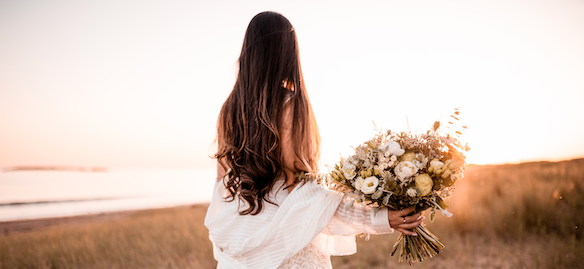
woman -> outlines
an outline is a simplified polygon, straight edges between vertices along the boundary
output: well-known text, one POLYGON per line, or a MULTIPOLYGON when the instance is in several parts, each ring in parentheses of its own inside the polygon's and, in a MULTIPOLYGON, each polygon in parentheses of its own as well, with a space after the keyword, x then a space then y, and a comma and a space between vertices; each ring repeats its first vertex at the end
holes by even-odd
POLYGON ((369 207, 356 206, 348 209, 340 194, 331 191, 313 182, 300 182, 295 177, 296 172, 317 172, 320 140, 316 123, 303 80, 295 31, 287 19, 276 12, 261 12, 252 19, 247 29, 239 61, 239 71, 233 90, 223 105, 218 120, 217 182, 205 221, 214 247, 214 254, 220 268, 331 268, 330 255, 350 255, 356 252, 355 235, 363 233, 376 234, 390 233, 394 228, 405 234, 415 235, 410 229, 419 225, 423 219, 419 213, 408 217, 414 207, 399 211, 380 210, 376 215, 369 207))

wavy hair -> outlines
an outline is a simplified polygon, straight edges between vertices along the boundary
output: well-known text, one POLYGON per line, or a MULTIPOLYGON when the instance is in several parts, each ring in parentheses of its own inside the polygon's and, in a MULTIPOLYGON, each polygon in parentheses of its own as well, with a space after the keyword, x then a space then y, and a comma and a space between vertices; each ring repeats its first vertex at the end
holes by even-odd
POLYGON ((295 173, 303 171, 309 172, 316 171, 320 150, 320 137, 310 102, 305 87, 300 62, 296 33, 290 22, 281 14, 273 12, 263 12, 256 15, 249 23, 238 62, 239 69, 236 81, 232 91, 222 106, 217 123, 217 132, 218 150, 214 157, 227 172, 224 179, 224 184, 229 193, 226 201, 232 201, 237 197, 250 206, 238 213, 256 215, 262 211, 263 201, 274 204, 266 197, 274 185, 275 180, 284 174, 282 135, 281 131, 284 124, 291 125, 294 153, 297 158, 293 169, 295 173), (285 122, 283 118, 285 109, 290 109, 291 119, 285 122))

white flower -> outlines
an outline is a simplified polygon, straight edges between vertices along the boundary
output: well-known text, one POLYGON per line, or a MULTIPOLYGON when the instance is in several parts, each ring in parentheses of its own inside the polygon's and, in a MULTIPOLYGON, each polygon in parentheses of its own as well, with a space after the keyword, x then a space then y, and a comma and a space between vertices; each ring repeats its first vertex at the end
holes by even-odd
POLYGON ((379 183, 378 177, 372 176, 364 179, 363 184, 361 190, 364 194, 370 194, 374 193, 379 183))
POLYGON ((357 190, 361 190, 361 187, 362 189, 364 183, 364 179, 361 177, 357 177, 353 183, 353 185, 357 190))
POLYGON ((387 163, 388 161, 388 159, 382 156, 378 158, 378 162, 381 163, 387 163))
POLYGON ((400 145, 397 142, 393 141, 389 141, 384 144, 380 147, 386 152, 389 152, 391 155, 400 156, 404 154, 405 152, 405 150, 401 149, 400 145))
POLYGON ((406 192, 408 196, 412 197, 416 197, 417 195, 417 191, 413 188, 409 188, 406 192))
POLYGON ((342 171, 346 179, 350 180, 354 178, 356 175, 356 166, 351 163, 347 161, 348 162, 343 163, 343 164, 340 170, 342 171))
POLYGON ((400 162, 395 168, 395 173, 397 177, 401 180, 403 180, 412 176, 418 171, 418 169, 414 164, 410 162, 404 161, 405 162, 400 162))

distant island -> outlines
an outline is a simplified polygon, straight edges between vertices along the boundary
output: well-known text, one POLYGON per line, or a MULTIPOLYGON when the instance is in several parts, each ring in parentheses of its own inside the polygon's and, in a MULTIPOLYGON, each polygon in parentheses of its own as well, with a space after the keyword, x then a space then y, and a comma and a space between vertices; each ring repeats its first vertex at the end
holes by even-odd
POLYGON ((65 171, 86 172, 106 172, 109 170, 104 167, 92 167, 72 166, 14 166, 10 167, 6 167, 2 169, 2 172, 25 171, 65 171))

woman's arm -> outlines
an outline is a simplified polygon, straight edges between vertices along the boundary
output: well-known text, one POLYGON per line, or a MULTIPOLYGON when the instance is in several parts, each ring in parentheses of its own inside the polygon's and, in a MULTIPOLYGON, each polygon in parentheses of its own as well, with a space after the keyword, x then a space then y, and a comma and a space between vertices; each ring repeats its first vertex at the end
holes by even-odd
POLYGON ((414 210, 413 206, 401 211, 395 211, 384 208, 375 213, 373 208, 356 205, 347 209, 347 204, 354 201, 343 200, 339 205, 333 217, 322 233, 333 235, 356 235, 364 233, 373 234, 384 234, 393 232, 393 228, 407 235, 415 236, 415 233, 410 230, 416 227, 422 222, 421 213, 413 214, 415 215, 405 217, 406 223, 403 222, 405 216, 414 210))

